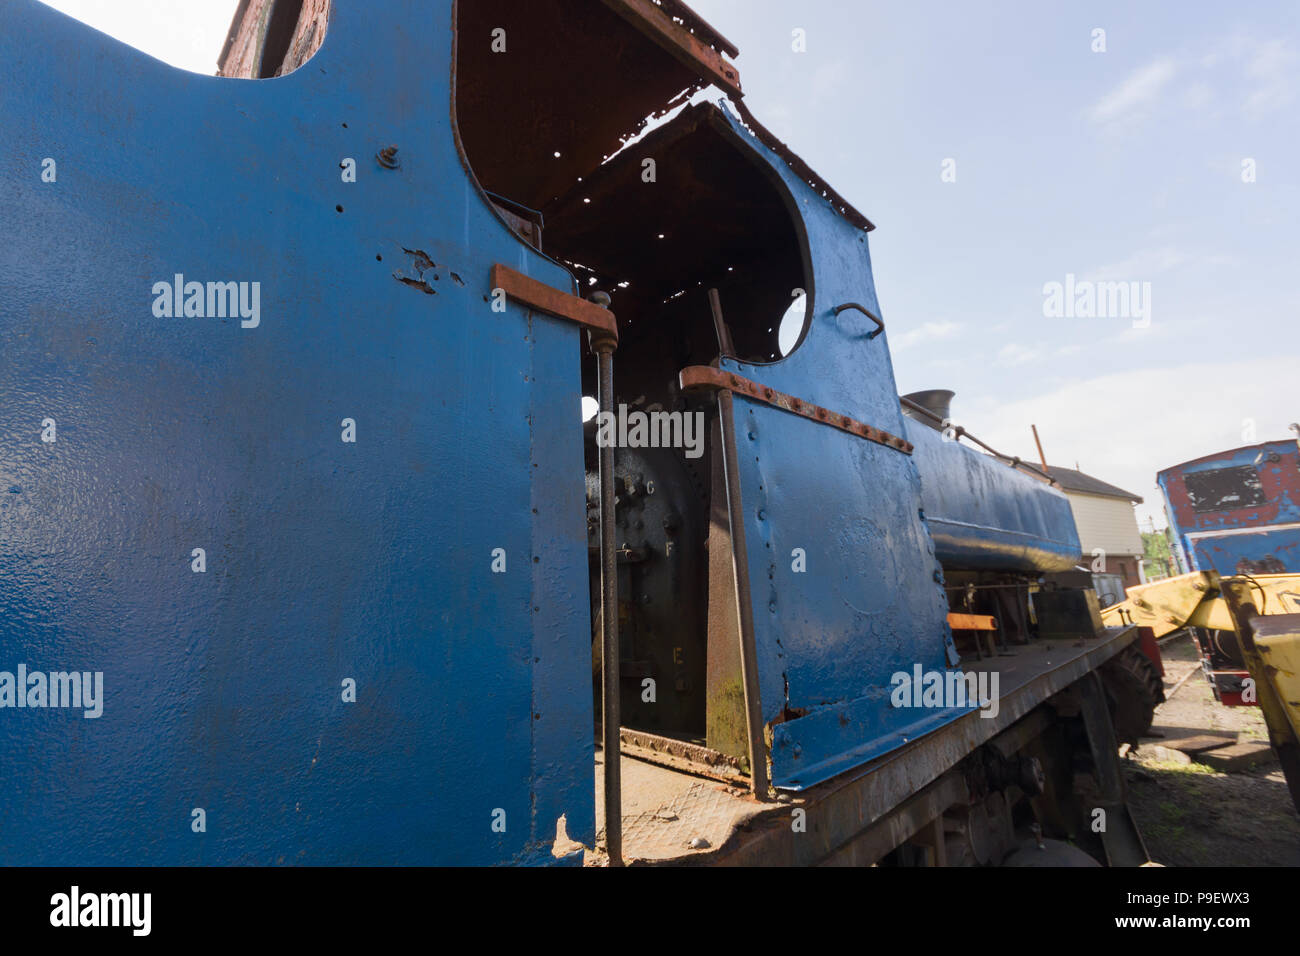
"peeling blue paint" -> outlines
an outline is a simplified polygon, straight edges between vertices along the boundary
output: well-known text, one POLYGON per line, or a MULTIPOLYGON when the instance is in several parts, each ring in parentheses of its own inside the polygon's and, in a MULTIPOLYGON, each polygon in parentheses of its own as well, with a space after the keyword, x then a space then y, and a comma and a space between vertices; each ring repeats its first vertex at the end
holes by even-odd
POLYGON ((1225 576, 1241 573, 1283 573, 1300 571, 1300 457, 1295 440, 1284 440, 1241 447, 1196 459, 1161 471, 1156 477, 1166 501, 1166 513, 1186 560, 1192 570, 1214 570, 1225 576), (1213 507, 1195 502, 1187 482, 1224 469, 1239 469, 1257 484, 1258 500, 1242 501, 1238 507, 1227 501, 1213 507))

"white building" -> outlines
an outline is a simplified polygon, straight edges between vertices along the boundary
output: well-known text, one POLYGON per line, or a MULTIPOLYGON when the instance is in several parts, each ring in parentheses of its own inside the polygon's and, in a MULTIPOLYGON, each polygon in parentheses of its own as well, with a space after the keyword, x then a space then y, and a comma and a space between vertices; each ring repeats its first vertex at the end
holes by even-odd
POLYGON ((1086 566, 1098 574, 1119 575, 1124 589, 1143 582, 1142 561, 1145 550, 1134 507, 1142 498, 1077 470, 1050 466, 1049 470, 1069 500, 1078 532, 1086 566))

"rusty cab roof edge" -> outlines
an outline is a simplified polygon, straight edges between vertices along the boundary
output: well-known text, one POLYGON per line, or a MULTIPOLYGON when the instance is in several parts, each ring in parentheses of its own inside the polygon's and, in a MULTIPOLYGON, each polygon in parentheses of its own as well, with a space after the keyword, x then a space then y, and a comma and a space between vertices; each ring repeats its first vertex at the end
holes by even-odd
POLYGON ((737 111, 742 122, 763 144, 783 158, 796 174, 831 204, 838 213, 855 226, 869 232, 875 229, 875 225, 835 190, 801 158, 760 123, 742 100, 727 100, 737 111))
POLYGON ((1203 463, 1225 462, 1243 452, 1256 449, 1261 450, 1277 445, 1291 446, 1287 450, 1300 450, 1300 446, 1297 439, 1287 438, 1281 438, 1257 443, 1248 444, 1200 456, 1162 469, 1157 472, 1157 478, 1203 463))

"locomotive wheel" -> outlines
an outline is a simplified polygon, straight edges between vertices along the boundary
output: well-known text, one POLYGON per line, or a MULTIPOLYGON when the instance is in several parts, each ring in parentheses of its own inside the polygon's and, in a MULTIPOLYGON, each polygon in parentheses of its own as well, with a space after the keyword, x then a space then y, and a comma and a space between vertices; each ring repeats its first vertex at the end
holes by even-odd
POLYGON ((1135 645, 1131 644, 1101 667, 1100 671, 1106 691, 1118 743, 1127 743, 1136 747, 1140 737, 1148 731, 1153 720, 1155 707, 1164 700, 1163 683, 1152 662, 1135 645))

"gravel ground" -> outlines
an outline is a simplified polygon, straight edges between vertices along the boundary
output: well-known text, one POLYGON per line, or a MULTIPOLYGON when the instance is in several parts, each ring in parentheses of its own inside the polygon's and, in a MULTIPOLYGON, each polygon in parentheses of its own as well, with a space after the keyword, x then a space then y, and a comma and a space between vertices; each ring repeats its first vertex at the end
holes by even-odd
MULTIPOLYGON (((1193 674, 1156 712, 1151 735, 1125 761, 1130 805, 1153 861, 1168 866, 1228 865, 1259 866, 1300 866, 1300 821, 1276 761, 1243 773, 1223 774, 1196 763, 1184 763, 1178 753, 1166 748, 1171 741, 1211 733, 1236 733, 1240 741, 1268 740, 1262 713, 1257 707, 1227 708, 1217 703, 1203 675, 1193 674)), ((1165 667, 1165 693, 1168 698, 1182 677, 1199 668, 1194 641, 1187 634, 1161 646, 1165 667)))

